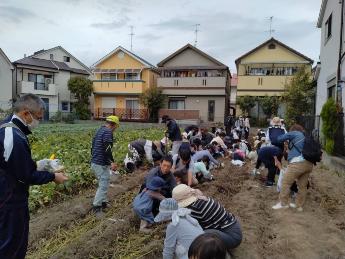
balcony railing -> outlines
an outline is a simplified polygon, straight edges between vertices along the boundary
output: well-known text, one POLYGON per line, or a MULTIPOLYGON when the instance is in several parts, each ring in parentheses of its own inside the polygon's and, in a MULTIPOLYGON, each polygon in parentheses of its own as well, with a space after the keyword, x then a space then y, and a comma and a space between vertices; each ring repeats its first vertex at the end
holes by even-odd
POLYGON ((160 109, 159 112, 159 118, 160 118, 164 115, 168 115, 173 118, 177 120, 199 120, 200 118, 199 114, 199 110, 187 110, 169 109, 160 109))
POLYGON ((225 89, 226 83, 226 78, 224 77, 163 77, 157 79, 157 83, 159 87, 200 87, 200 91, 203 87, 224 87, 225 89))
POLYGON ((144 84, 143 81, 95 81, 94 80, 93 85, 94 92, 104 92, 123 93, 142 93, 144 84))
POLYGON ((139 109, 119 108, 96 108, 95 111, 94 115, 95 119, 102 119, 108 117, 106 116, 114 115, 118 116, 122 121, 147 121, 148 119, 148 110, 146 109, 139 109))
POLYGON ((18 88, 20 93, 23 94, 31 93, 39 95, 46 95, 53 96, 57 94, 56 89, 56 85, 54 84, 38 84, 34 82, 24 81, 19 81, 18 84, 18 88))

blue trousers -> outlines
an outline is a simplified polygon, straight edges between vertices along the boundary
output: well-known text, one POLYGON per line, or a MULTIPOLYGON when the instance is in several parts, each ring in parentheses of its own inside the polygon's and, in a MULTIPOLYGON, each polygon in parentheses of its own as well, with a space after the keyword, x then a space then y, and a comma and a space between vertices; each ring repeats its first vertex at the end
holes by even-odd
POLYGON ((10 208, 4 207, 0 209, 0 258, 13 259, 24 259, 26 254, 28 244, 29 224, 29 219, 30 219, 28 207, 24 206, 22 207, 10 208))

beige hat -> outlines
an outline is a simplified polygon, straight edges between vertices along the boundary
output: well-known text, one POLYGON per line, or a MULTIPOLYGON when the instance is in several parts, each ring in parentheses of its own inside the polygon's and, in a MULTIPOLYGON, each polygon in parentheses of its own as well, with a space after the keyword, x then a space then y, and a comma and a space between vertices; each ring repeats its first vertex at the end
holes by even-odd
POLYGON ((201 197, 202 197, 202 194, 200 190, 194 189, 184 184, 179 184, 173 189, 172 194, 172 198, 176 200, 178 203, 179 207, 181 207, 183 208, 188 206, 197 200, 201 197))
POLYGON ((274 117, 272 120, 272 125, 281 125, 281 119, 278 117, 274 117))

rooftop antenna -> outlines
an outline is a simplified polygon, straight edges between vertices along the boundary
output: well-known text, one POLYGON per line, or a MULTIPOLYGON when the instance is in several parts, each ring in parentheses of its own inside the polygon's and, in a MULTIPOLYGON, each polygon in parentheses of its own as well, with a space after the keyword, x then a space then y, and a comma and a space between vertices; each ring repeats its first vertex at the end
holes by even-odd
POLYGON ((273 20, 274 16, 271 16, 267 19, 269 19, 269 24, 270 22, 269 29, 269 30, 265 32, 269 32, 269 36, 272 37, 272 35, 275 31, 276 30, 272 29, 273 20))
POLYGON ((130 49, 132 52, 133 44, 133 36, 135 35, 133 31, 134 26, 130 26, 131 32, 129 35, 130 35, 130 49))
POLYGON ((195 38, 194 45, 196 48, 197 44, 197 40, 198 32, 201 31, 197 28, 201 25, 200 24, 196 24, 194 25, 195 27, 195 32, 194 30, 195 34, 195 38))

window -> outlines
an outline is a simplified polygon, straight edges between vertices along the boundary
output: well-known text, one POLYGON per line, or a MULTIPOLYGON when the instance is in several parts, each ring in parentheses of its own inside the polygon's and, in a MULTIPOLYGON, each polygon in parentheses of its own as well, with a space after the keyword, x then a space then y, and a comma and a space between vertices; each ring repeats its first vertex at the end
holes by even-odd
POLYGON ((45 80, 48 78, 52 79, 52 75, 46 75, 38 74, 28 73, 28 81, 30 82, 34 82, 34 89, 37 90, 49 90, 48 87, 49 86, 45 84, 45 80))
POLYGON ((326 41, 331 37, 332 33, 332 13, 327 20, 325 24, 325 37, 326 41))
POLYGON ((101 79, 104 80, 110 80, 110 74, 108 73, 102 73, 101 75, 101 79))
POLYGON ((61 103, 61 110, 64 111, 69 111, 69 102, 63 101, 61 103))
POLYGON ((168 108, 171 109, 184 110, 185 108, 185 100, 183 99, 170 99, 169 101, 168 108))
POLYGON ((126 73, 125 75, 125 79, 128 80, 137 80, 141 79, 139 77, 139 73, 126 73))
POLYGON ((276 47, 277 46, 273 43, 272 43, 268 45, 268 49, 275 49, 276 47))
POLYGON ((52 54, 50 54, 50 60, 54 60, 54 55, 52 54))
POLYGON ((70 62, 70 57, 68 56, 64 56, 63 58, 64 62, 70 62))
POLYGON ((332 86, 328 88, 328 98, 334 98, 335 100, 335 86, 332 86))

